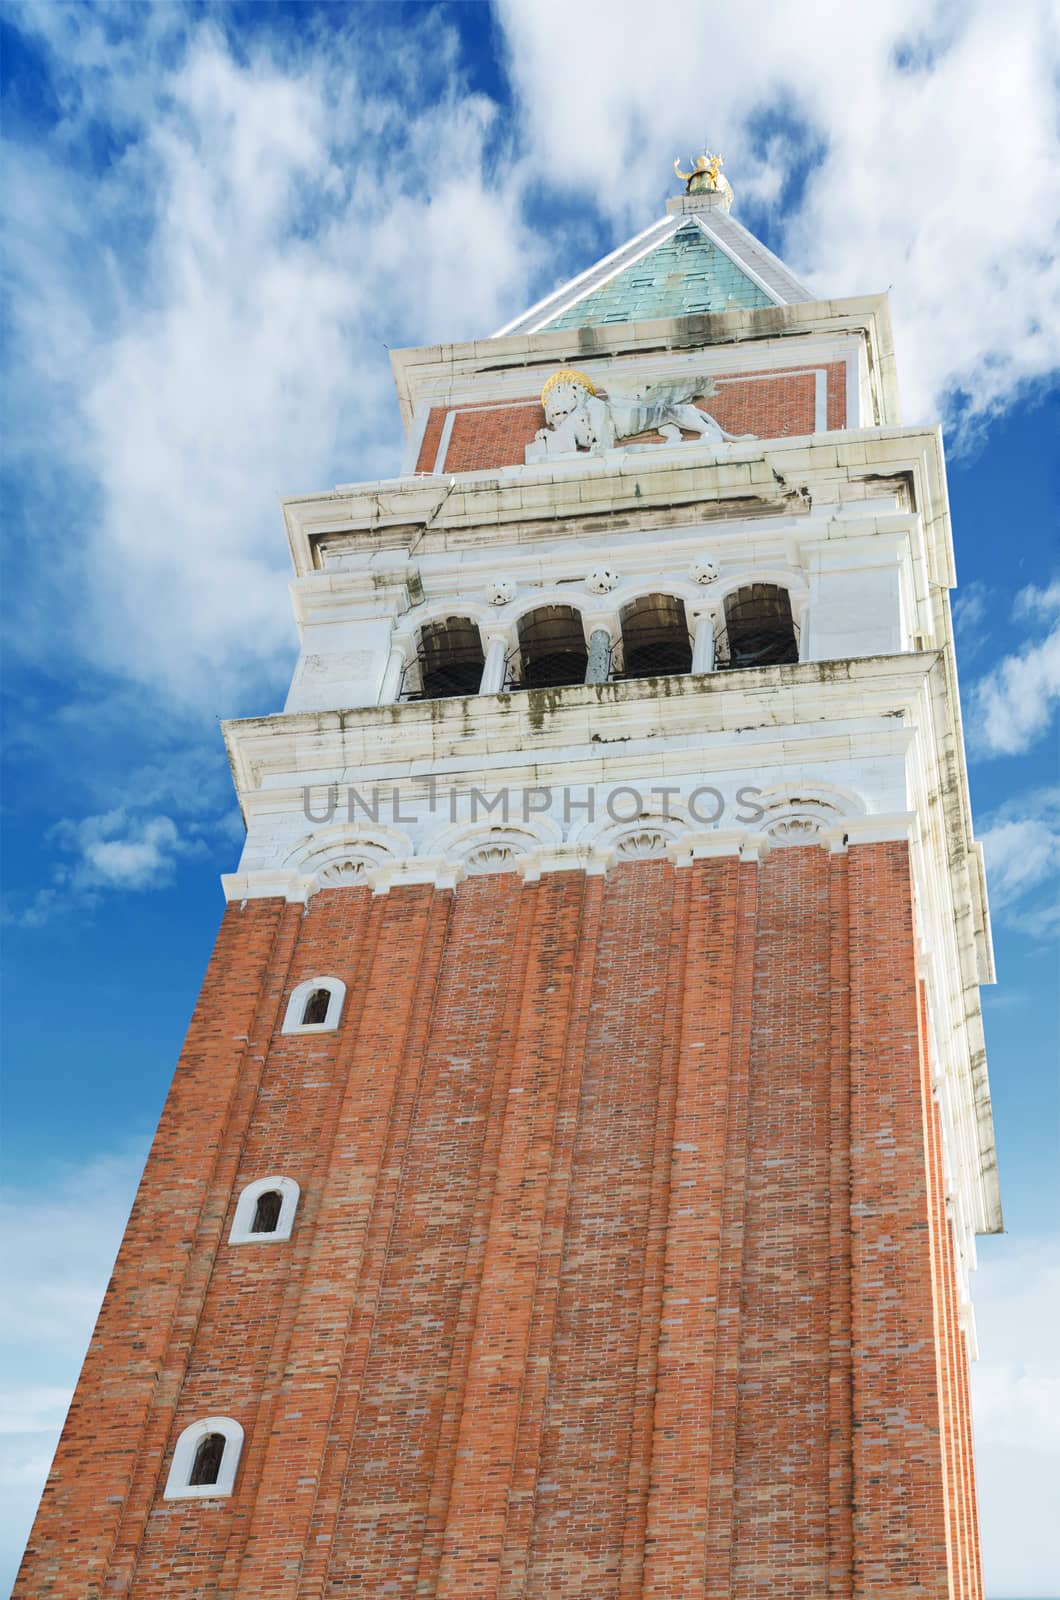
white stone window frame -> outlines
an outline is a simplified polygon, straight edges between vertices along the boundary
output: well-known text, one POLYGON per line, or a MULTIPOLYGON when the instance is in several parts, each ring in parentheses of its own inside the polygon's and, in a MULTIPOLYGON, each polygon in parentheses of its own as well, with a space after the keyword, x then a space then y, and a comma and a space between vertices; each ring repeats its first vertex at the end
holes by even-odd
POLYGON ((298 985, 292 993, 288 1003, 282 1028, 282 1034, 317 1034, 336 1030, 339 1025, 346 995, 346 986, 339 978, 326 976, 309 978, 298 985), (316 991, 323 989, 329 991, 329 1001, 324 1022, 306 1024, 301 1020, 310 996, 316 991))
POLYGON ((214 1416, 198 1420, 188 1425, 177 1440, 163 1498, 168 1500, 231 1497, 244 1440, 244 1431, 239 1422, 230 1417, 214 1416), (214 1484, 193 1485, 189 1482, 199 1445, 206 1436, 217 1433, 223 1435, 225 1442, 217 1480, 214 1484))
POLYGON ((230 1244, 257 1244, 284 1241, 290 1238, 300 1197, 300 1187, 296 1181, 285 1176, 275 1175, 256 1180, 243 1189, 238 1199, 229 1239, 230 1244), (270 1231, 252 1231, 258 1199, 269 1192, 280 1192, 281 1206, 276 1228, 270 1231))

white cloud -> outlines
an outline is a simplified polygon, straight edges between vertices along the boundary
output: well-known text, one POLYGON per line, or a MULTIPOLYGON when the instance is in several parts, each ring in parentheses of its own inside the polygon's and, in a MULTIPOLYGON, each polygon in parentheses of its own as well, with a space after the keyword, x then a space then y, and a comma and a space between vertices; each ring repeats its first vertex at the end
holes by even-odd
POLYGON ((986 1242, 972 1286, 981 1358, 972 1366, 971 1383, 979 1499, 987 1594, 1050 1597, 1060 1594, 1060 1548, 1055 1537, 1055 1503, 1060 1481, 1060 1369, 1056 1331, 1060 1323, 1060 1243, 1054 1237, 1019 1245, 1010 1236, 986 1242))
POLYGON ((986 859, 991 911, 999 920, 1039 938, 1060 928, 1060 787, 1029 792, 986 817, 979 831, 986 859))
MULTIPOLYGON (((85 512, 62 551, 75 644, 96 666, 134 680, 175 705, 227 712, 264 681, 277 691, 293 638, 278 495, 394 471, 400 460, 400 428, 385 344, 485 331, 525 295, 539 248, 519 221, 519 192, 489 173, 486 152, 496 137, 496 107, 440 71, 452 53, 449 33, 436 20, 402 30, 403 46, 373 59, 355 25, 326 37, 256 44, 241 61, 208 23, 145 34, 140 52, 117 51, 109 68, 94 19, 82 26, 32 15, 69 70, 66 119, 43 150, 9 140, 12 270, 17 286, 14 337, 27 429, 15 442, 45 499, 68 502, 72 485, 55 481, 56 461, 71 466, 85 512), (94 117, 126 140, 121 160, 87 175, 74 150, 94 117), (62 421, 45 464, 31 453, 47 400, 62 421)), ((44 619, 31 607, 22 642, 32 653, 44 619)))
POLYGON ((0 1393, 0 1486, 4 1488, 5 1514, 0 1525, 0 1591, 5 1577, 11 1582, 27 1536, 142 1169, 146 1141, 140 1138, 127 1147, 78 1166, 67 1166, 18 1191, 13 1186, 0 1193, 0 1235, 5 1241, 2 1300, 8 1311, 0 1335, 0 1348, 7 1383, 0 1393))
POLYGON ((244 839, 244 826, 234 798, 220 734, 214 729, 207 738, 191 719, 156 721, 150 703, 124 691, 78 697, 42 724, 32 705, 7 719, 7 754, 27 796, 33 791, 47 806, 86 810, 82 818, 69 814, 47 827, 44 841, 54 849, 54 858, 41 874, 26 874, 20 886, 12 872, 4 896, 3 921, 24 928, 39 928, 75 909, 91 911, 106 892, 163 890, 172 883, 180 862, 205 862, 212 856, 221 869, 230 864, 244 839))
POLYGON ((156 888, 171 881, 177 857, 195 847, 182 837, 169 816, 131 818, 120 808, 108 813, 62 824, 57 831, 77 853, 78 859, 71 876, 76 888, 120 888, 138 890, 156 888))
POLYGON ((1043 588, 1030 584, 1018 592, 1014 604, 1013 612, 1015 617, 1048 618, 1060 615, 1060 579, 1056 579, 1043 588))
POLYGON ((990 631, 987 625, 991 614, 991 590, 983 580, 975 580, 960 587, 952 597, 952 614, 960 661, 963 666, 978 655, 989 639, 990 631))
POLYGON ((48 1385, 24 1389, 0 1388, 0 1435, 20 1435, 50 1433, 61 1427, 70 1399, 70 1392, 66 1387, 48 1385))
POLYGON ((958 633, 963 629, 977 627, 987 614, 990 591, 987 585, 981 580, 976 580, 961 587, 953 597, 953 620, 958 633))
POLYGON ((1036 798, 1042 810, 1034 815, 1035 796, 1031 795, 1022 798, 1007 812, 1000 813, 988 824, 983 836, 991 873, 992 898, 1003 906, 1009 904, 1038 882, 1045 873, 1060 865, 1060 791, 1045 791, 1036 798))
MULTIPOLYGON (((120 805, 104 813, 90 815, 79 820, 63 818, 48 831, 48 839, 57 846, 61 856, 51 867, 50 880, 28 892, 9 891, 4 900, 3 919, 8 925, 34 930, 45 926, 54 918, 94 909, 103 893, 156 891, 172 884, 179 859, 209 856, 211 840, 238 847, 244 835, 242 820, 233 809, 202 819, 192 817, 179 827, 169 815, 132 813, 120 805)), ((198 801, 204 811, 210 808, 209 794, 201 794, 198 801)), ((195 799, 189 796, 184 809, 195 811, 195 799)), ((145 779, 150 777, 150 768, 144 768, 145 779)), ((182 787, 168 782, 166 789, 182 787)))
POLYGON ((464 89, 455 65, 455 36, 434 16, 379 37, 355 9, 341 26, 261 33, 247 49, 178 5, 139 12, 105 4, 24 10, 17 19, 46 45, 62 117, 45 140, 8 129, 8 258, 13 300, 8 448, 21 476, 21 536, 30 541, 48 529, 48 559, 20 563, 10 605, 12 646, 24 660, 70 677, 85 664, 69 705, 44 721, 35 708, 17 731, 26 760, 61 742, 60 785, 100 789, 100 770, 116 774, 110 793, 82 796, 93 815, 61 825, 51 837, 75 857, 9 908, 9 919, 32 928, 106 890, 164 887, 206 818, 215 834, 230 816, 226 769, 210 716, 277 707, 296 646, 278 495, 396 471, 402 438, 386 346, 485 331, 528 295, 539 246, 520 221, 520 192, 486 156, 504 149, 493 103, 464 89), (85 162, 103 138, 121 154, 85 162))
POLYGON ((1026 622, 1052 619, 1052 626, 1044 638, 1028 640, 1018 651, 1002 657, 992 671, 974 685, 969 696, 968 730, 973 751, 989 756, 1023 754, 1050 728, 1060 697, 1060 581, 1045 588, 1029 586, 1018 593, 1014 607, 1014 618, 1026 622))
POLYGON ((0 1234, 5 1240, 6 1304, 19 1307, 18 1317, 8 1319, 3 1342, 31 1356, 43 1349, 79 1358, 86 1345, 145 1157, 145 1142, 141 1137, 120 1151, 101 1156, 85 1164, 66 1166, 50 1176, 50 1180, 25 1193, 7 1189, 0 1196, 0 1234))
POLYGON ((987 416, 1060 364, 1060 265, 1057 260, 1058 170, 1054 149, 1055 79, 1060 52, 1055 11, 1036 0, 1014 0, 1000 26, 996 7, 983 0, 961 6, 889 0, 880 5, 837 7, 828 0, 765 0, 753 11, 680 2, 660 17, 636 0, 535 0, 499 0, 514 81, 520 96, 534 169, 587 191, 627 231, 661 209, 670 159, 705 137, 726 155, 738 202, 772 205, 788 180, 816 158, 801 207, 787 218, 785 256, 822 294, 847 295, 891 288, 905 410, 913 418, 958 410, 945 397, 958 389, 971 416, 987 416))

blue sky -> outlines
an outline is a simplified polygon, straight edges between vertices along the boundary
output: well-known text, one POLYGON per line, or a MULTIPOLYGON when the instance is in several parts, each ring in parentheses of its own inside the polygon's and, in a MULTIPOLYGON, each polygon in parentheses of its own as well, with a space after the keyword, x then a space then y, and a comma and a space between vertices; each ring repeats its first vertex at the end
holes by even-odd
POLYGON ((7 1331, 0 1405, 0 1484, 13 1507, 0 1571, 14 1567, 221 915, 218 873, 235 865, 241 833, 216 720, 279 708, 296 651, 278 496, 397 472, 402 441, 386 348, 485 334, 662 213, 672 162, 709 142, 724 151, 739 216, 824 296, 890 289, 905 417, 945 422, 960 587, 954 597, 977 830, 987 846, 1000 984, 984 998, 1008 1235, 984 1241, 975 1292, 982 1350, 974 1386, 986 1567, 991 1599, 1060 1595, 1049 1486, 1060 1469, 1060 1376, 1052 1350, 1060 1291, 1057 1221, 1057 883, 1060 855, 1056 722, 1060 683, 1057 439, 1056 32, 1044 5, 1011 4, 1003 31, 985 0, 933 8, 897 0, 842 17, 824 0, 758 6, 752 20, 679 0, 659 23, 641 5, 507 0, 462 5, 6 6, 1 12, 7 160, 5 831, 5 1206, 19 1217, 10 1269, 21 1316, 7 1331))

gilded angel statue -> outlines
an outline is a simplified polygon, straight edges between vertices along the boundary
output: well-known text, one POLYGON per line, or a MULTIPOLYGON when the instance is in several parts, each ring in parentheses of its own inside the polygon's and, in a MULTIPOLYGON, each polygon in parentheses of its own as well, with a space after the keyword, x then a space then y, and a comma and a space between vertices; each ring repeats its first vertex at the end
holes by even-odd
POLYGON ((692 170, 686 173, 681 170, 678 158, 674 162, 674 170, 677 176, 686 182, 686 193, 707 192, 716 190, 719 185, 720 168, 724 163, 723 156, 705 152, 701 156, 693 158, 692 170))

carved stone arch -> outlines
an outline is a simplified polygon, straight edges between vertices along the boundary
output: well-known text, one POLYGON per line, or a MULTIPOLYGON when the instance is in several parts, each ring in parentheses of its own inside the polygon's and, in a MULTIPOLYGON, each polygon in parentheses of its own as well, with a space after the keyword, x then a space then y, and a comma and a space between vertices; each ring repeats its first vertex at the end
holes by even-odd
MULTIPOLYGON (((665 597, 684 607, 686 617, 691 630, 694 615, 702 611, 706 602, 705 590, 671 572, 655 578, 639 574, 625 581, 608 597, 616 613, 637 603, 655 596, 665 597)), ((709 602, 713 605, 714 593, 712 589, 709 602)))
POLYGON ((365 881, 372 867, 381 863, 372 858, 357 852, 352 852, 318 869, 315 875, 316 885, 320 889, 352 885, 365 881))
POLYGON ((459 863, 469 876, 517 870, 520 862, 545 847, 559 845, 562 836, 559 827, 547 817, 535 816, 532 821, 491 824, 487 822, 453 825, 442 830, 424 845, 425 853, 459 863))
POLYGON ((793 785, 790 789, 772 788, 761 793, 755 803, 762 808, 762 815, 756 825, 759 832, 765 834, 773 845, 786 846, 816 843, 839 826, 844 818, 864 814, 865 807, 850 792, 819 786, 793 785))
MULTIPOLYGON (((620 864, 632 861, 670 858, 673 846, 690 830, 685 807, 669 804, 665 813, 653 808, 645 808, 637 816, 617 821, 607 819, 577 830, 577 843, 591 845, 592 855, 605 864, 620 864)), ((576 842, 573 833, 569 842, 576 842)))
MULTIPOLYGON (((742 568, 731 570, 710 585, 709 602, 712 607, 723 607, 726 600, 742 588, 756 584, 769 584, 786 590, 792 601, 803 605, 808 597, 809 587, 806 575, 800 568, 770 565, 762 567, 751 565, 742 568)), ((701 606, 704 602, 704 592, 698 590, 698 601, 701 606)))
POLYGON ((469 876, 517 870, 520 859, 530 856, 539 845, 532 837, 517 830, 498 828, 492 829, 476 838, 472 837, 462 842, 455 854, 469 876))
POLYGON ((497 610, 481 597, 473 598, 459 592, 447 597, 433 598, 407 612, 396 621, 391 636, 391 646, 414 651, 417 638, 425 625, 455 616, 466 617, 484 629, 497 623, 497 610))
POLYGON ((670 845, 676 841, 679 832, 664 823, 648 820, 631 826, 615 838, 612 847, 616 861, 651 859, 662 859, 668 856, 670 845))
POLYGON ((402 831, 382 824, 370 823, 363 829, 345 822, 304 837, 288 856, 284 865, 295 869, 309 882, 311 894, 319 890, 365 884, 375 869, 407 858, 412 852, 411 840, 402 831))
POLYGON ((615 596, 609 593, 604 597, 598 597, 573 584, 566 585, 545 584, 537 588, 521 587, 517 597, 505 610, 505 619, 517 631, 519 623, 534 612, 546 607, 559 606, 573 610, 579 614, 588 641, 593 616, 599 611, 601 600, 605 598, 609 607, 615 596))
POLYGON ((623 607, 642 599, 657 595, 673 599, 687 606, 702 605, 704 596, 700 588, 672 574, 665 574, 657 578, 653 578, 638 574, 622 583, 610 596, 612 603, 623 607))
MULTIPOLYGON (((645 806, 638 814, 615 820, 607 814, 605 801, 601 800, 594 820, 583 820, 570 828, 567 837, 567 843, 591 846, 594 851, 604 852, 618 849, 620 842, 633 840, 634 836, 646 833, 658 834, 666 845, 677 841, 690 830, 698 827, 683 802, 670 798, 664 813, 655 806, 645 806)), ((619 854, 626 859, 636 857, 643 847, 630 842, 619 854)))

